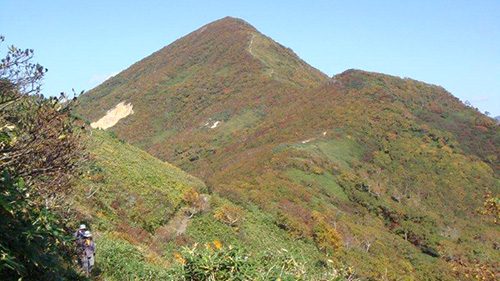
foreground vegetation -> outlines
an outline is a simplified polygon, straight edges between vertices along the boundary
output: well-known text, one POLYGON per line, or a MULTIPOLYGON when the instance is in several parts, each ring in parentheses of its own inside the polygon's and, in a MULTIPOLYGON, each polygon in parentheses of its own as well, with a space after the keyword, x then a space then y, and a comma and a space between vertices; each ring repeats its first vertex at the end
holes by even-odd
POLYGON ((337 269, 330 264, 324 265, 323 273, 313 273, 308 270, 310 267, 298 261, 284 249, 277 252, 270 252, 260 256, 252 256, 240 248, 229 246, 224 246, 218 241, 201 245, 196 244, 190 247, 184 247, 174 254, 175 259, 174 264, 166 267, 146 256, 126 241, 102 237, 101 241, 103 253, 100 257, 101 261, 100 269, 106 273, 106 280, 223 280, 350 280, 355 280, 352 275, 352 270, 348 268, 337 269))
POLYGON ((78 167, 85 154, 79 138, 77 123, 71 116, 71 104, 56 98, 47 99, 40 95, 40 82, 46 70, 39 65, 31 62, 33 50, 23 50, 12 46, 0 64, 0 224, 0 280, 43 280, 80 279, 72 264, 73 254, 71 234, 66 227, 70 217, 65 208, 67 199, 73 188, 71 180, 78 174, 78 167))

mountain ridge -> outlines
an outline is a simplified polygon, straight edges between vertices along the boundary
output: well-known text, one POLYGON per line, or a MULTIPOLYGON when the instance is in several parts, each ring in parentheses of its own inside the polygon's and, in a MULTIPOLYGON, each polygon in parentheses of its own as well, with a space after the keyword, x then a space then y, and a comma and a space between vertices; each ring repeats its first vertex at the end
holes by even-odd
POLYGON ((167 46, 82 96, 78 113, 91 121, 95 121, 120 102, 131 103, 134 112, 108 128, 121 138, 159 158, 170 162, 204 180, 210 191, 244 209, 256 208, 271 217, 270 221, 298 241, 312 242, 321 251, 354 266, 362 277, 379 279, 389 271, 389 280, 408 275, 415 279, 450 280, 471 271, 477 264, 492 269, 499 254, 492 247, 497 231, 490 219, 479 214, 486 194, 498 194, 500 189, 498 149, 500 141, 499 127, 489 118, 466 106, 442 87, 389 75, 358 70, 348 70, 330 78, 297 57, 293 52, 260 33, 243 21, 226 18, 204 26, 167 46), (325 243, 325 232, 332 233, 325 243), (318 224, 325 228, 318 233, 318 224))

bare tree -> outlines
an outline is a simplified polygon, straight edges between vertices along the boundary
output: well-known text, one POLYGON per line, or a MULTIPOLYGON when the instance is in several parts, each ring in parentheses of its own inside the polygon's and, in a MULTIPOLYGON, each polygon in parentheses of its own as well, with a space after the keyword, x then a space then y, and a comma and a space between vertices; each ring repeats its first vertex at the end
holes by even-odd
MULTIPOLYGON (((23 178, 43 198, 46 206, 54 205, 65 195, 69 188, 71 179, 75 173, 83 157, 83 148, 76 120, 71 115, 71 111, 74 101, 67 101, 63 94, 58 98, 45 98, 40 94, 41 82, 46 71, 41 65, 32 63, 33 50, 29 49, 23 50, 11 46, 6 57, 0 62, 0 171, 7 170, 11 175, 23 178)), ((0 36, 0 43, 5 39, 0 36)))
MULTIPOLYGON (((34 49, 20 49, 14 46, 9 46, 9 51, 5 58, 0 61, 0 79, 9 81, 19 92, 27 95, 30 94, 39 94, 41 89, 41 82, 45 73, 47 72, 47 69, 37 63, 31 63, 34 53, 34 49)), ((0 35, 0 43, 4 42, 4 37, 0 35)))
POLYGON ((367 237, 363 240, 362 245, 364 250, 368 253, 370 249, 374 242, 376 242, 377 239, 374 237, 367 237))

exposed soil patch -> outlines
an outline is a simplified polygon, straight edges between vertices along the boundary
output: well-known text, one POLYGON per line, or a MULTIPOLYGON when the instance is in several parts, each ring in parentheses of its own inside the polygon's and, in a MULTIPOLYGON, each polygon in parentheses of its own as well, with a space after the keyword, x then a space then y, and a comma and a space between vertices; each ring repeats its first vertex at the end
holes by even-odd
POLYGON ((133 109, 133 105, 130 103, 126 104, 126 103, 122 101, 113 108, 107 111, 106 115, 99 119, 98 121, 91 123, 91 127, 94 128, 106 129, 112 127, 118 123, 118 121, 134 113, 133 109))

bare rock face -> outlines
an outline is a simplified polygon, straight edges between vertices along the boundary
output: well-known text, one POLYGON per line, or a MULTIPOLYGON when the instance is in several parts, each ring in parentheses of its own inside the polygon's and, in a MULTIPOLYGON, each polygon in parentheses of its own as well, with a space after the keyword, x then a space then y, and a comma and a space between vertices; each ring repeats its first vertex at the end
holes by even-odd
POLYGON ((105 115, 95 122, 91 123, 91 128, 107 129, 115 125, 122 119, 134 113, 133 109, 133 105, 130 103, 126 103, 122 101, 113 108, 107 111, 105 115))

